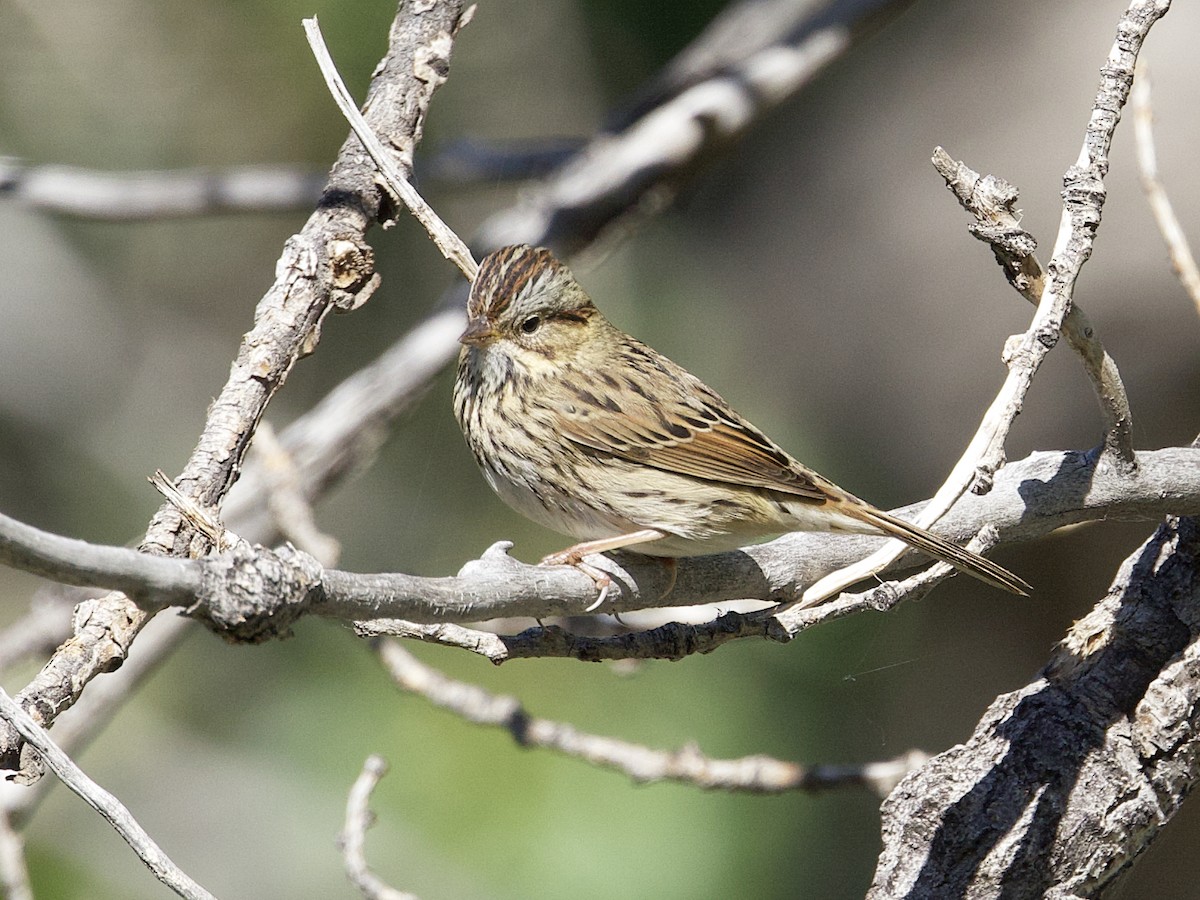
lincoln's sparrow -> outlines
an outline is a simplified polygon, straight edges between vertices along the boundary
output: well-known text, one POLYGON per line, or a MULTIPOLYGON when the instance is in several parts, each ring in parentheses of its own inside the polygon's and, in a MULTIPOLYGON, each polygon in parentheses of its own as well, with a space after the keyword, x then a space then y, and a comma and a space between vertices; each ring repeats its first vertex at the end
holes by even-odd
POLYGON ((652 556, 679 557, 732 549, 752 539, 797 529, 891 535, 988 583, 1022 595, 1031 589, 1024 581, 993 562, 867 504, 796 461, 729 406, 720 396, 680 366, 615 327, 601 314, 567 268, 547 250, 521 245, 501 249, 484 258, 471 290, 454 393, 455 412, 469 446, 491 487, 511 506, 536 521, 583 542, 545 558, 543 564, 579 565, 604 587, 611 582, 599 570, 580 562, 585 554, 629 547, 652 556))

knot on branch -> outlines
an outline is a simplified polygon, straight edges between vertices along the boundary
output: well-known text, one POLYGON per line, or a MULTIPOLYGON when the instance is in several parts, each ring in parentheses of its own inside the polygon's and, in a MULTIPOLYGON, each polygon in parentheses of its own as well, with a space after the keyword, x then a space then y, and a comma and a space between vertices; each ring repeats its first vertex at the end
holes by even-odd
POLYGON ((274 638, 291 637, 291 625, 306 609, 312 594, 321 586, 322 566, 312 557, 287 544, 277 551, 243 542, 228 552, 204 558, 200 591, 195 603, 186 610, 187 615, 202 621, 216 633, 232 643, 262 643, 274 638))
POLYGON ((326 246, 330 270, 332 290, 331 295, 334 308, 339 312, 349 312, 357 309, 367 302, 380 282, 380 277, 375 271, 373 249, 356 234, 331 239, 326 246))
POLYGON ((509 576, 525 568, 524 564, 510 556, 509 552, 514 546, 512 541, 502 540, 494 543, 486 549, 479 559, 466 562, 457 574, 459 578, 483 577, 496 575, 509 576))
POLYGON ((991 245, 998 251, 1003 251, 1020 260, 1035 254, 1037 244, 1033 236, 1016 224, 984 224, 968 224, 968 232, 974 237, 991 245))
POLYGON ((1094 232, 1100 221, 1101 210, 1106 198, 1106 189, 1103 178, 1107 170, 1107 163, 1095 161, 1086 166, 1070 166, 1064 176, 1064 188, 1061 194, 1065 206, 1078 226, 1086 228, 1094 232))

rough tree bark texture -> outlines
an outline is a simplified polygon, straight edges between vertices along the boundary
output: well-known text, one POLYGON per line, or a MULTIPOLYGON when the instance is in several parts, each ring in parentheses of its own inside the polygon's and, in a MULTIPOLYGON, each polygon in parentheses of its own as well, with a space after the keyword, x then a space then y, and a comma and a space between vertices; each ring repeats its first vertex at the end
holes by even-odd
POLYGON ((996 698, 967 744, 953 747, 904 780, 883 806, 884 849, 869 898, 1094 897, 1145 848, 1181 805, 1197 776, 1197 715, 1200 681, 1200 522, 1191 517, 1169 520, 1124 563, 1104 600, 1074 627, 1040 677, 1022 689, 996 698))

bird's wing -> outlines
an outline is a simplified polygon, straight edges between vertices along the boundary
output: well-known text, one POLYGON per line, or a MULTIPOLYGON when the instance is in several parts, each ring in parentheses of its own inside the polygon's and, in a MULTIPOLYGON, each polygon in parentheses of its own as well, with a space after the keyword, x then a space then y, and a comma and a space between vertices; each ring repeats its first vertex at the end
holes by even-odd
POLYGON ((552 406, 565 437, 580 445, 644 465, 709 481, 770 489, 815 502, 826 502, 831 495, 823 479, 800 464, 736 412, 721 397, 681 367, 646 346, 633 341, 612 365, 589 371, 576 371, 576 378, 559 380, 549 386, 543 400, 552 406))

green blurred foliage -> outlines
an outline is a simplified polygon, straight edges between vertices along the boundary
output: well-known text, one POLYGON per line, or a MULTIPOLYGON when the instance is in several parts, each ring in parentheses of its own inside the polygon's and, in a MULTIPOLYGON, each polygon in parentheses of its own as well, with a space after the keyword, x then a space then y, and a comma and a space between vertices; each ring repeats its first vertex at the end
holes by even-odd
MULTIPOLYGON (((934 143, 1022 186, 1026 220, 1048 248, 1057 221, 1059 178, 1077 150, 1095 78, 1122 3, 964 4, 928 0, 839 63, 703 176, 678 207, 602 257, 581 261, 580 276, 613 319, 695 371, 801 458, 881 505, 924 497, 952 465, 1002 378, 999 346, 1028 319, 926 164, 934 143)), ((857 791, 766 798, 631 784, 623 776, 515 745, 508 734, 476 728, 393 689, 368 647, 335 624, 308 621, 286 643, 234 649, 198 630, 80 758, 87 771, 123 799, 178 863, 220 897, 351 897, 334 845, 346 793, 367 753, 382 753, 393 766, 376 797, 368 854, 382 876, 425 897, 860 897, 878 851, 878 800, 857 791)), ((60 532, 119 544, 137 536, 157 504, 144 476, 182 466, 285 241, 306 212, 122 225, 51 217, 0 204, 0 455, 0 509, 60 532)), ((1019 603, 959 578, 923 604, 818 629, 788 647, 748 643, 677 663, 647 663, 628 676, 607 667, 549 660, 493 666, 461 653, 420 646, 415 652, 451 675, 521 699, 530 714, 666 749, 693 742, 713 757, 765 753, 802 762, 859 762, 963 741, 991 698, 1024 683, 1149 527, 1091 526, 998 556, 1040 588, 1037 599, 1019 603)), ((97 4, 0 3, 0 154, 107 169, 285 162, 327 166, 345 134, 301 38, 300 16, 317 13, 336 60, 358 97, 385 45, 388 4, 220 0, 178 5, 126 0, 97 4)), ((422 154, 452 142, 584 135, 698 31, 720 3, 484 2, 457 42, 450 81, 434 100, 422 154)), ((562 539, 518 518, 486 490, 451 420, 447 372, 394 431, 375 464, 318 506, 319 524, 343 543, 345 569, 448 574, 502 537, 526 560, 562 547, 562 539)), ((1120 137, 1100 246, 1087 271, 1085 304, 1123 366, 1136 407, 1141 447, 1190 441, 1199 378, 1194 315, 1178 295, 1137 193, 1128 138, 1120 137)), ((363 310, 327 320, 318 352, 301 362, 267 415, 282 427, 421 318, 454 276, 411 221, 373 238, 384 286, 363 310)), ((151 898, 164 893, 98 817, 56 788, 26 833, 38 897, 151 898)), ((1196 12, 1178 9, 1152 37, 1161 59, 1160 160, 1183 198, 1196 197, 1195 172, 1185 172, 1198 86, 1185 34, 1196 12)), ((1009 453, 1095 443, 1097 418, 1077 364, 1062 351, 1040 376, 1009 453)), ((516 194, 512 184, 424 185, 433 203, 464 236, 516 194)), ((1169 850, 1152 851, 1130 881, 1147 897, 1189 897, 1169 850)), ((31 579, 0 573, 0 624, 24 611, 31 579)), ((1196 833, 1189 824, 1164 836, 1166 849, 1196 833)), ((19 690, 30 672, 6 673, 5 688, 19 690)), ((1180 204, 1194 235, 1196 204, 1180 204)))

